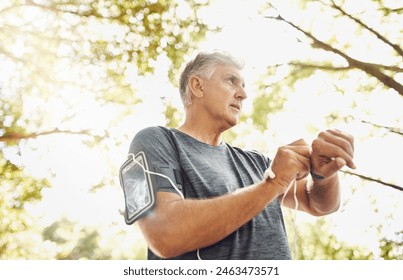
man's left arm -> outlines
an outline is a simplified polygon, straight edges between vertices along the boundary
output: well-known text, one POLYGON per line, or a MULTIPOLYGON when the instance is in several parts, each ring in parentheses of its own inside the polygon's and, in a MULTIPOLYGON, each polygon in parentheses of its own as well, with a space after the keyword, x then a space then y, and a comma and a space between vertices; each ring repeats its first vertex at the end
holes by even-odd
MULTIPOLYGON (((296 182, 297 188, 296 194, 298 201, 298 209, 309 213, 316 216, 321 216, 335 212, 339 208, 340 202, 340 186, 338 172, 342 167, 347 166, 352 169, 356 168, 353 161, 354 153, 354 140, 352 136, 339 130, 327 130, 320 133, 316 139, 312 142, 311 167, 311 174, 312 180, 303 179, 296 182)), ((291 187, 284 200, 285 206, 292 208, 296 207, 293 188, 291 187)))

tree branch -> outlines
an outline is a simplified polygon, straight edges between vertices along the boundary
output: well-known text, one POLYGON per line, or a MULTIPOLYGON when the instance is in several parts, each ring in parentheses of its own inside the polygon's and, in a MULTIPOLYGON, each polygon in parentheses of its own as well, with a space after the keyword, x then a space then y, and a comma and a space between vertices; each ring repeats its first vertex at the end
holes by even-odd
POLYGON ((6 57, 7 57, 15 62, 19 62, 25 64, 28 62, 28 61, 20 57, 18 57, 14 55, 7 50, 3 48, 0 45, 0 54, 2 54, 6 57))
POLYGON ((401 129, 392 127, 384 126, 372 123, 368 121, 362 120, 361 121, 362 123, 369 124, 375 127, 386 129, 390 131, 392 133, 393 133, 403 136, 403 131, 401 129))
POLYGON ((395 13, 399 14, 403 12, 403 7, 393 9, 393 8, 382 7, 381 9, 380 7, 380 11, 382 11, 385 15, 389 15, 391 13, 395 13))
POLYGON ((359 118, 357 118, 352 115, 349 115, 345 117, 344 118, 347 122, 352 119, 355 120, 362 122, 360 123, 368 124, 374 127, 383 129, 387 130, 392 133, 399 134, 397 135, 403 136, 403 129, 397 127, 387 126, 376 124, 369 121, 363 120, 359 118))
POLYGON ((341 170, 341 172, 354 176, 356 176, 362 179, 378 183, 386 186, 391 187, 398 190, 403 191, 403 187, 395 185, 395 184, 388 183, 378 179, 374 179, 374 178, 359 174, 347 171, 341 170))
POLYGON ((60 11, 50 6, 42 4, 35 3, 34 1, 30 0, 25 0, 27 1, 27 5, 38 8, 44 10, 49 11, 53 13, 57 13, 60 12, 60 11))
POLYGON ((371 63, 367 63, 367 64, 372 66, 373 67, 378 68, 382 68, 386 70, 388 70, 396 72, 403 72, 403 68, 401 68, 397 66, 386 65, 371 63))
POLYGON ((266 16, 266 18, 277 20, 284 22, 291 26, 295 29, 301 32, 306 36, 312 40, 311 46, 314 48, 317 48, 334 53, 344 58, 348 63, 351 68, 357 68, 378 79, 382 83, 386 86, 396 90, 399 94, 403 96, 403 85, 398 82, 391 77, 385 74, 372 64, 360 61, 353 58, 341 51, 332 47, 332 46, 316 38, 314 35, 298 26, 292 22, 284 19, 280 14, 276 16, 278 17, 266 16))
POLYGON ((6 14, 11 11, 15 9, 17 9, 21 7, 28 6, 25 4, 13 4, 13 5, 6 7, 1 10, 0 11, 0 17, 2 14, 6 14))
POLYGON ((311 68, 329 71, 345 71, 351 69, 353 68, 350 66, 342 66, 340 67, 328 65, 322 65, 305 63, 295 62, 290 62, 289 65, 295 66, 303 68, 311 68))
MULTIPOLYGON (((314 68, 323 70, 334 71, 343 71, 353 69, 353 67, 349 65, 350 66, 337 66, 325 65, 313 64, 297 62, 290 62, 289 65, 302 67, 305 68, 314 68)), ((401 68, 397 66, 391 66, 378 64, 368 63, 366 64, 371 65, 374 67, 381 68, 388 70, 398 72, 403 72, 403 68, 401 68)))
POLYGON ((72 131, 56 129, 53 130, 36 133, 25 134, 21 133, 7 133, 2 136, 0 136, 0 142, 4 142, 6 143, 13 142, 25 139, 34 139, 40 136, 42 136, 54 134, 61 134, 82 135, 86 135, 90 136, 99 137, 97 136, 91 135, 90 131, 89 130, 77 131, 78 132, 72 131))
POLYGON ((330 0, 331 4, 331 8, 332 7, 340 12, 340 13, 349 18, 365 29, 374 34, 375 36, 386 44, 390 46, 403 58, 403 50, 399 45, 395 44, 390 41, 384 36, 377 31, 367 25, 360 20, 349 14, 345 11, 332 0, 330 0))
MULTIPOLYGON (((2 26, 0 26, 0 32, 6 34, 7 36, 16 35, 20 35, 26 37, 34 37, 40 39, 41 41, 45 41, 59 43, 64 43, 70 45, 74 44, 75 43, 81 43, 81 41, 77 39, 73 39, 60 36, 54 36, 54 33, 47 33, 43 32, 39 33, 36 31, 25 29, 24 30, 19 26, 15 25, 15 26, 5 24, 2 26)), ((28 26, 32 27, 32 22, 25 24, 28 26)))

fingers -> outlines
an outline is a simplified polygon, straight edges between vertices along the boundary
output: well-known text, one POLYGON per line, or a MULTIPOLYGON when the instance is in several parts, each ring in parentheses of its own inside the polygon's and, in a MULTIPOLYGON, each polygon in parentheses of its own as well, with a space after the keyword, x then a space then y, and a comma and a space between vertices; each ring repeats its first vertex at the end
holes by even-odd
POLYGON ((294 158, 298 163, 300 169, 296 176, 296 179, 299 180, 308 176, 310 172, 310 159, 312 151, 312 148, 302 139, 300 139, 284 147, 288 149, 294 153, 295 153, 294 158))
POLYGON ((300 154, 297 158, 298 161, 301 168, 299 172, 297 174, 296 179, 299 180, 300 180, 306 177, 310 174, 310 159, 306 157, 300 156, 300 154))
POLYGON ((351 168, 356 169, 355 165, 353 161, 354 153, 354 140, 352 136, 339 130, 327 130, 320 133, 317 138, 313 141, 312 146, 308 145, 302 138, 278 149, 276 156, 273 160, 271 168, 275 175, 276 180, 280 183, 281 187, 288 186, 293 179, 299 180, 309 175, 311 171, 318 175, 325 177, 331 177, 339 171, 342 167, 346 165, 351 168))
POLYGON ((331 159, 338 159, 332 163, 332 166, 342 168, 338 165, 344 164, 351 168, 355 169, 356 167, 353 161, 354 153, 354 141, 352 136, 346 133, 342 132, 338 130, 327 130, 319 134, 317 139, 314 140, 312 144, 312 152, 313 156, 317 156, 326 158, 331 159))
POLYGON ((295 179, 299 180, 309 175, 310 169, 310 164, 311 148, 305 141, 301 139, 290 144, 279 148, 275 157, 273 160, 272 169, 278 180, 282 181, 284 186, 287 187, 291 181, 291 180, 295 179))
POLYGON ((309 146, 296 146, 289 145, 279 148, 282 149, 288 149, 296 153, 301 156, 309 158, 311 156, 312 148, 309 146))
POLYGON ((338 130, 328 130, 324 132, 322 132, 322 136, 325 140, 338 146, 344 149, 351 156, 355 155, 354 154, 354 140, 352 136, 348 134, 338 130))
POLYGON ((310 157, 312 150, 312 149, 304 139, 300 139, 298 140, 293 142, 285 146, 284 147, 292 150, 301 155, 306 157, 310 157))
POLYGON ((328 130, 328 132, 337 136, 341 138, 343 138, 349 142, 353 150, 354 150, 354 140, 353 136, 347 133, 341 131, 337 129, 333 129, 335 130, 328 130))
MULTIPOLYGON (((346 161, 344 159, 340 158, 333 158, 335 159, 330 159, 327 164, 322 165, 321 170, 320 168, 320 173, 326 177, 328 177, 335 173, 334 172, 339 170, 344 166, 346 165, 346 161)), ((314 172, 316 172, 315 170, 314 172)))

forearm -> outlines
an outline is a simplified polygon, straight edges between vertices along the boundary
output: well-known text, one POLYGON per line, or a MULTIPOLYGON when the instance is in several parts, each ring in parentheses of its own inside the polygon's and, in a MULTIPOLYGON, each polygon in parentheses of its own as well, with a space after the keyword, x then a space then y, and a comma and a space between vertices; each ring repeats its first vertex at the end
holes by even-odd
POLYGON ((340 192, 339 179, 337 173, 332 176, 328 178, 320 180, 316 179, 306 185, 306 192, 309 208, 310 213, 316 216, 320 216, 332 213, 338 210, 340 203, 340 192))
POLYGON ((162 257, 167 258, 173 257, 211 245, 223 239, 257 215, 272 201, 278 196, 274 187, 270 186, 271 182, 262 182, 255 185, 240 189, 238 191, 214 198, 201 200, 183 199, 172 200, 172 194, 164 193, 157 194, 157 205, 152 214, 149 215, 140 221, 140 225, 150 247, 154 252, 162 257))

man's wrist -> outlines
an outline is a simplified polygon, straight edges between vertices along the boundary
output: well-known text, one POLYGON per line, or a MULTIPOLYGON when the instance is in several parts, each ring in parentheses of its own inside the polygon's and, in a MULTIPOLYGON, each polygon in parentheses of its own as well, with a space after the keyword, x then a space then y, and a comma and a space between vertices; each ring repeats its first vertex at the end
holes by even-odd
POLYGON ((333 186, 334 182, 337 182, 338 180, 338 175, 337 171, 336 173, 326 177, 315 173, 313 171, 313 176, 311 171, 311 175, 312 187, 316 189, 316 188, 325 189, 329 186, 333 186), (321 177, 316 177, 316 176, 320 176, 321 177))
POLYGON ((312 171, 310 173, 312 178, 318 180, 323 180, 327 178, 323 176, 317 174, 312 171))
POLYGON ((276 178, 275 177, 275 173, 272 171, 271 167, 271 163, 264 173, 263 177, 264 177, 265 180, 272 179, 276 178))

